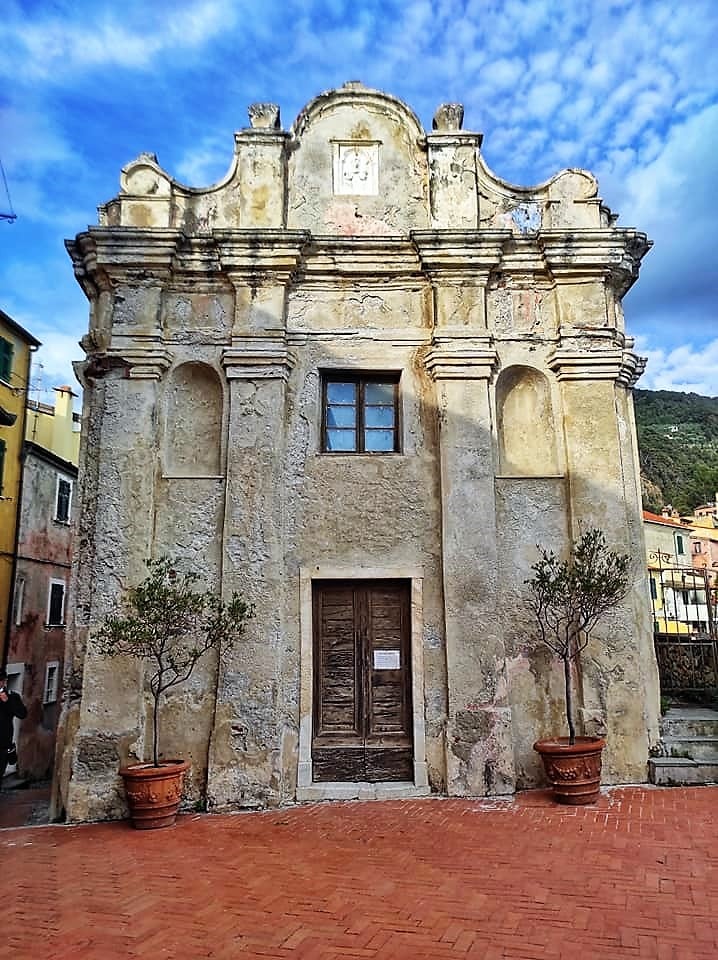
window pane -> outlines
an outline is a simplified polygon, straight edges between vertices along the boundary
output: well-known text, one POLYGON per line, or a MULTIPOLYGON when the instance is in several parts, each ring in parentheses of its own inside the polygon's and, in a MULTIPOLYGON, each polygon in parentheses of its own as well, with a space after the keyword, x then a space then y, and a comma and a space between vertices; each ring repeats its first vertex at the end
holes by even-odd
POLYGON ((365 403, 370 404, 394 404, 395 392, 395 385, 392 383, 386 383, 368 382, 365 386, 365 403))
POLYGON ((394 410, 393 406, 367 406, 365 412, 365 426, 372 428, 393 428, 394 424, 394 410))
POLYGON ((51 584, 49 624, 63 624, 64 591, 64 584, 51 584))
POLYGON ((327 402, 331 404, 356 404, 356 394, 357 384, 351 382, 347 383, 339 382, 327 382, 327 402))
POLYGON ((365 451, 394 451, 394 430, 365 430, 365 451))
POLYGON ((71 484, 67 481, 60 479, 58 483, 56 519, 63 522, 69 521, 69 513, 71 489, 71 484))
POLYGON ((356 451, 356 435, 354 430, 327 429, 327 451, 356 451))
POLYGON ((327 409, 327 427, 355 427, 356 423, 356 408, 353 406, 329 406, 327 409))

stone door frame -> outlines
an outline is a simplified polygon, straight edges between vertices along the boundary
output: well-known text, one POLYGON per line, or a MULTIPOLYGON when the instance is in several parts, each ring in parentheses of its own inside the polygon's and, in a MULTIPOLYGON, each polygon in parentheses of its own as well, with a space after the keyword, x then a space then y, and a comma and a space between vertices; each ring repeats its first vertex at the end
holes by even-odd
POLYGON ((423 796, 429 794, 426 751, 423 645, 423 569, 419 567, 401 567, 387 568, 348 566, 315 565, 300 567, 300 717, 297 801, 336 799, 362 799, 423 796), (411 664, 414 758, 414 782, 314 782, 312 778, 312 733, 314 684, 313 645, 313 582, 326 580, 410 580, 411 616, 411 664))

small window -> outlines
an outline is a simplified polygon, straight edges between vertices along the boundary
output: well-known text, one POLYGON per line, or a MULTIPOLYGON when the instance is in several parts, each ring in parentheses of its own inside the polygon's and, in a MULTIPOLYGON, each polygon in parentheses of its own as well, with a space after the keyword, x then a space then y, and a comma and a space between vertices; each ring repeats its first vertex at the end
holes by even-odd
POLYGON ((13 350, 13 343, 0 336, 0 380, 10 382, 12 370, 13 350))
POLYGON ((398 405, 398 374, 373 374, 369 375, 333 374, 324 376, 323 394, 322 450, 326 452, 347 453, 374 453, 399 452, 398 405))
POLYGON ((684 554, 684 545, 682 536, 675 534, 676 549, 676 553, 680 555, 684 554))
POLYGON ((56 702, 58 698, 59 680, 59 661, 51 661, 46 664, 44 689, 43 696, 43 704, 51 704, 56 702))
POLYGON ((58 476, 57 484, 56 497, 55 520, 62 523, 69 523, 72 497, 72 481, 58 476))
POLYGON ((48 607, 47 626, 64 626, 65 582, 51 579, 48 596, 48 607))
POLYGON ((657 599, 657 587, 655 578, 652 575, 650 578, 650 594, 652 599, 657 599))
POLYGON ((700 541, 696 541, 693 545, 693 552, 696 554, 701 554, 702 552, 702 545, 700 541))
POLYGON ((0 439, 0 497, 3 493, 4 465, 6 448, 5 440, 0 439))
POLYGON ((25 588, 25 580, 22 576, 16 578, 13 602, 13 622, 16 627, 21 626, 23 617, 24 594, 25 588))

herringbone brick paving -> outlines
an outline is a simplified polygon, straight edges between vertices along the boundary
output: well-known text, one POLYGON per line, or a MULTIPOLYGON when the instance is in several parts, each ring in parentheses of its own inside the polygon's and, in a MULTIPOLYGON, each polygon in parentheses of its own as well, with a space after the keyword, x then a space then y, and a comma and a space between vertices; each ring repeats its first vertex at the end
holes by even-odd
POLYGON ((174 829, 152 832, 133 831, 124 823, 15 829, 1 831, 3 925, 6 954, 14 959, 97 960, 300 958, 304 960, 443 960, 570 960, 718 960, 718 852, 716 828, 717 788, 620 788, 606 792, 594 807, 556 807, 543 790, 526 793, 511 801, 428 800, 322 804, 233 816, 183 816, 174 829))

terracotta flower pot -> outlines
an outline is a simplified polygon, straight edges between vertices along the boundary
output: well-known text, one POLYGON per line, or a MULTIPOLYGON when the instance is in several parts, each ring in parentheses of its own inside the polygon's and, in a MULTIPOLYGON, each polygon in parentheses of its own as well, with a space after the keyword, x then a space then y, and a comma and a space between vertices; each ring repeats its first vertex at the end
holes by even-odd
POLYGON ((158 768, 148 763, 136 764, 120 769, 120 774, 123 778, 129 805, 132 825, 138 829, 153 829, 174 825, 182 793, 184 775, 191 765, 187 761, 164 761, 158 768))
POLYGON ((536 741, 534 748, 541 756, 547 777, 553 789, 555 799, 561 803, 577 805, 596 802, 600 794, 601 756, 605 743, 604 739, 594 736, 576 737, 576 744, 570 745, 568 737, 552 738, 536 741))

